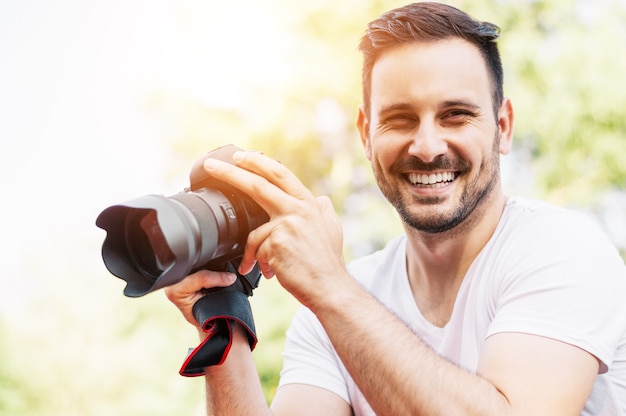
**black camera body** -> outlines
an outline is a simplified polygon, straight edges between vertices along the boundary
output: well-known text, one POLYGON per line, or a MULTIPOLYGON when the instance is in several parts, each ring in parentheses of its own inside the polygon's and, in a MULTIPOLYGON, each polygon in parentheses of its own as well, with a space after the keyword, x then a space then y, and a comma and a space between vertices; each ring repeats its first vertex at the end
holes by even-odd
MULTIPOLYGON (((235 272, 243 254, 248 233, 269 220, 267 213, 248 196, 237 189, 208 175, 203 166, 206 158, 214 158, 233 164, 232 155, 240 149, 230 144, 212 151, 196 161, 190 173, 190 186, 179 193, 168 197, 157 195, 148 195, 106 208, 97 218, 96 225, 108 232, 102 247, 102 258, 110 273, 128 282, 123 294, 130 297, 138 297, 158 289, 177 283, 189 274, 200 269, 235 272)), ((258 285, 261 274, 256 266, 253 271, 245 276, 239 275, 237 289, 249 296, 258 285)))

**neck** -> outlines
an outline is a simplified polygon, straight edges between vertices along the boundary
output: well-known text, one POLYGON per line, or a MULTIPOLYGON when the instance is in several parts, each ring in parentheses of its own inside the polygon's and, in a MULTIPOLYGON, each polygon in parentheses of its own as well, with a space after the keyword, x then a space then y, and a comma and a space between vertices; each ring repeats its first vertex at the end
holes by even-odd
POLYGON ((449 320, 457 293, 465 275, 474 260, 493 234, 499 222, 506 203, 506 197, 501 193, 496 193, 491 198, 479 207, 462 223, 455 228, 442 233, 431 234, 422 232, 405 226, 408 238, 407 243, 407 271, 413 294, 423 315, 435 325, 442 326, 449 320))

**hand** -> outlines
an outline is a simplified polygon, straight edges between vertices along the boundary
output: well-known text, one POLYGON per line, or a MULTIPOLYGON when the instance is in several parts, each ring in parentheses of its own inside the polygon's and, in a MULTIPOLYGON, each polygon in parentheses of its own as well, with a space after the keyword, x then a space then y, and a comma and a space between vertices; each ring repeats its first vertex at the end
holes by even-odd
POLYGON ((192 312, 193 305, 203 296, 202 289, 206 289, 214 287, 227 287, 234 283, 237 278, 235 274, 227 272, 216 272, 205 270, 201 270, 191 274, 176 284, 169 286, 165 288, 165 293, 168 298, 182 313, 186 320, 196 327, 202 332, 200 324, 196 320, 192 312))
POLYGON ((265 278, 276 276, 282 285, 302 303, 308 306, 337 282, 333 279, 345 269, 343 257, 343 233, 337 216, 328 197, 316 197, 282 164, 257 152, 236 152, 233 156, 236 166, 214 159, 208 159, 205 163, 205 168, 210 175, 239 189, 251 197, 268 213, 270 220, 253 231, 249 234, 243 258, 238 271, 242 274, 249 273, 257 260, 265 278))

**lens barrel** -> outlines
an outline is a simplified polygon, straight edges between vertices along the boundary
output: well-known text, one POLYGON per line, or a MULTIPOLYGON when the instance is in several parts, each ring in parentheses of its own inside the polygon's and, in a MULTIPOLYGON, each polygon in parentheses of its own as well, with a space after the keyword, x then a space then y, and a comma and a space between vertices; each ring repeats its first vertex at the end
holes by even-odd
MULTIPOLYGON (((191 174, 192 186, 184 191, 169 197, 154 195, 146 195, 118 205, 110 206, 100 213, 96 221, 97 226, 108 232, 102 247, 102 256, 108 271, 127 282, 124 293, 128 297, 137 297, 178 282, 191 273, 202 268, 218 271, 226 270, 229 262, 241 257, 249 233, 269 219, 266 213, 248 196, 221 182, 214 181, 203 172, 202 164, 205 157, 197 162, 191 174)), ((228 161, 237 147, 227 146, 210 153, 206 156, 216 155, 228 161)))

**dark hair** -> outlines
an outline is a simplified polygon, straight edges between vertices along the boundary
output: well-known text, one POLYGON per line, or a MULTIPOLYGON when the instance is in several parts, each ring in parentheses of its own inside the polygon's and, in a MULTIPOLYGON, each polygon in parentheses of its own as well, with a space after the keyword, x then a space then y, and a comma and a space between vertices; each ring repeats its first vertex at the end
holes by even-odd
POLYGON ((365 112, 369 117, 370 109, 371 85, 371 77, 373 66, 383 53, 395 47, 416 41, 432 42, 457 37, 464 39, 477 47, 485 60, 491 78, 493 107, 496 117, 503 98, 503 72, 501 60, 497 45, 495 41, 499 35, 499 27, 491 23, 478 21, 459 9, 444 4, 429 2, 411 4, 389 11, 370 23, 359 45, 359 49, 364 55, 362 75, 362 84, 365 112))

